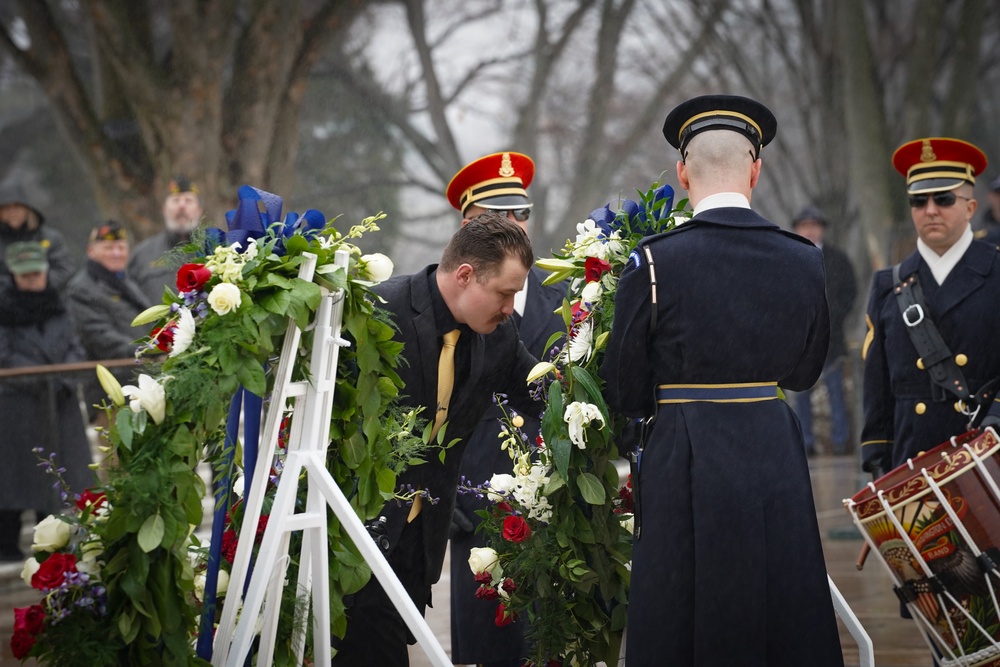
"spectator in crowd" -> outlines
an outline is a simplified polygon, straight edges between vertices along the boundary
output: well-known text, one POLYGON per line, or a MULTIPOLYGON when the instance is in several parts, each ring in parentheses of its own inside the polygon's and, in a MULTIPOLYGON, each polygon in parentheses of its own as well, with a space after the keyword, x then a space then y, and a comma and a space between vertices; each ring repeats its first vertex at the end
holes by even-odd
MULTIPOLYGON (((510 403, 529 415, 543 408, 529 397, 526 377, 536 362, 518 338, 516 327, 510 322, 515 295, 523 286, 534 260, 528 236, 504 215, 488 210, 454 233, 438 265, 431 265, 413 275, 397 276, 374 287, 398 327, 395 338, 405 346, 402 355, 407 362, 397 369, 407 388, 406 403, 434 416, 433 435, 446 422, 446 440, 458 439, 442 461, 432 456, 424 464, 407 469, 396 483, 425 491, 438 501, 430 502, 417 495, 410 506, 389 503, 382 513, 388 543, 387 560, 421 614, 430 600, 431 586, 440 578, 454 511, 461 462, 469 437, 490 405, 494 392, 506 392, 510 403)), ((347 602, 348 623, 345 638, 337 644, 333 665, 356 667, 408 666, 409 630, 378 582, 374 578, 347 602)))
MULTIPOLYGON (((494 606, 475 597, 478 584, 467 564, 471 548, 486 546, 485 536, 474 531, 481 521, 475 512, 488 506, 487 501, 466 493, 457 498, 451 541, 451 638, 452 658, 456 664, 474 664, 492 667, 520 666, 528 651, 524 636, 523 621, 498 628, 494 621, 494 606)), ((446 191, 450 204, 462 213, 462 225, 488 210, 498 211, 527 233, 532 204, 526 191, 534 175, 534 163, 528 156, 511 151, 483 156, 465 166, 453 177, 446 191)), ((547 273, 534 267, 529 273, 523 288, 515 295, 513 320, 517 323, 520 337, 528 351, 537 358, 544 358, 546 343, 553 332, 566 330, 562 317, 554 312, 560 305, 566 293, 566 284, 542 286, 547 273)), ((498 446, 500 409, 494 405, 485 413, 474 433, 470 436, 460 471, 472 484, 480 484, 491 479, 495 473, 511 474, 513 465, 508 453, 498 446)), ((539 430, 538 415, 523 415, 522 431, 533 441, 539 430)))
MULTIPOLYGON (((0 560, 21 560, 22 554, 18 545, 21 531, 21 515, 24 510, 35 509, 39 519, 60 509, 62 505, 57 482, 40 467, 34 449, 40 448, 44 457, 53 456, 54 466, 66 469, 61 475, 72 492, 81 493, 93 482, 93 476, 88 468, 92 460, 73 375, 51 374, 0 379, 0 421, 4 430, 4 471, 0 491, 0 560)), ((0 291, 0 368, 28 367, 76 362, 84 359, 84 352, 74 332, 72 321, 57 291, 48 282, 47 249, 39 242, 19 242, 8 245, 5 252, 5 266, 11 280, 0 291)))
MULTIPOLYGON (((827 297, 830 314, 830 343, 821 379, 827 388, 831 420, 830 438, 833 453, 839 455, 846 454, 850 437, 850 425, 844 391, 844 369, 847 351, 844 329, 845 323, 853 308, 857 295, 857 282, 851 261, 843 251, 824 240, 826 229, 829 223, 824 213, 816 206, 806 206, 792 220, 792 230, 806 238, 822 250, 826 277, 827 297)), ((796 394, 795 407, 802 426, 806 451, 811 457, 816 451, 812 407, 813 389, 796 394)))
POLYGON ((192 232, 198 227, 204 212, 197 184, 183 176, 177 176, 169 183, 168 192, 163 204, 164 230, 142 241, 135 246, 128 264, 128 273, 145 294, 151 304, 161 303, 165 286, 175 286, 176 271, 184 261, 180 254, 173 256, 169 253, 179 245, 190 242, 192 232))
POLYGON ((6 248, 11 244, 21 242, 37 242, 46 250, 49 269, 47 278, 49 286, 56 290, 60 290, 67 285, 75 270, 75 264, 60 232, 45 223, 45 218, 39 210, 31 205, 22 190, 16 186, 5 186, 0 189, 0 289, 11 283, 11 275, 3 265, 6 248))
POLYGON ((973 226, 974 238, 978 240, 982 240, 995 245, 1000 245, 1000 176, 996 176, 989 184, 987 194, 987 206, 983 207, 983 213, 973 226))
MULTIPOLYGON (((77 332, 89 359, 104 360, 132 357, 139 346, 136 341, 148 333, 148 326, 132 327, 131 323, 136 316, 152 304, 136 283, 129 277, 126 270, 129 256, 129 242, 127 232, 119 223, 110 221, 91 230, 88 241, 86 265, 69 282, 67 301, 77 332)), ((104 394, 95 378, 85 384, 85 400, 91 408, 104 394)), ((133 369, 127 366, 111 369, 122 384, 132 383, 133 369)))

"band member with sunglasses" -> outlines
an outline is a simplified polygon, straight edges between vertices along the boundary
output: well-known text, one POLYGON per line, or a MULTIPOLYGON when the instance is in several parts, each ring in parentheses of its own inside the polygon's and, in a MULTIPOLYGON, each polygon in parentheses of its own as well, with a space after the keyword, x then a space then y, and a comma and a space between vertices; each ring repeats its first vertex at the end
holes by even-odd
POLYGON ((924 138, 905 143, 894 152, 893 165, 905 178, 918 249, 900 263, 894 279, 894 266, 874 274, 866 315, 868 331, 863 345, 865 421, 861 437, 864 468, 877 476, 905 463, 908 459, 974 427, 1000 424, 1000 403, 994 400, 1000 378, 1000 345, 996 344, 1000 323, 1000 254, 996 245, 974 240, 970 222, 978 206, 973 194, 974 179, 988 166, 986 156, 974 145, 952 138, 924 138), (919 353, 918 348, 930 349, 910 336, 932 324, 940 334, 940 354, 919 353), (912 303, 907 303, 904 288, 919 292, 912 303), (935 377, 952 378, 943 383, 935 377))
MULTIPOLYGON (((525 623, 522 619, 503 627, 496 627, 494 620, 495 604, 475 597, 478 585, 468 565, 470 549, 485 546, 485 537, 475 531, 481 520, 474 512, 487 507, 487 502, 468 493, 457 498, 451 538, 451 626, 452 658, 455 664, 473 664, 494 667, 520 666, 528 651, 524 638, 525 623)), ((534 174, 534 164, 530 157, 516 152, 504 152, 483 156, 463 167, 453 178, 446 191, 448 200, 462 215, 462 225, 489 209, 503 213, 526 232, 533 205, 526 193, 534 174)), ((546 273, 535 266, 528 274, 522 290, 515 295, 513 320, 517 323, 521 340, 532 355, 540 359, 546 358, 546 343, 554 332, 566 330, 562 318, 554 313, 567 292, 565 284, 542 286, 546 273)), ((500 409, 492 406, 484 415, 470 438, 460 471, 472 484, 480 484, 498 473, 511 474, 513 464, 507 452, 500 449, 498 440, 500 409)), ((539 430, 538 415, 523 415, 522 431, 533 441, 539 430)))

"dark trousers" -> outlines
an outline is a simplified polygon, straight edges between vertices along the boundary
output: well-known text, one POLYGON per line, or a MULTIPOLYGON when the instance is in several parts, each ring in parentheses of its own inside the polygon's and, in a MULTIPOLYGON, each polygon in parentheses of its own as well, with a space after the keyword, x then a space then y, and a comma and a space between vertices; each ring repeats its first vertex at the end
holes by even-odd
MULTIPOLYGON (((332 667, 409 667, 407 645, 416 642, 404 621, 374 575, 369 583, 350 599, 346 600, 348 621, 345 637, 341 641, 334 637, 333 644, 337 652, 332 661, 332 667)), ((423 552, 422 518, 418 517, 404 528, 399 543, 388 556, 389 563, 422 615, 430 599, 430 586, 425 583, 425 566, 423 552)))

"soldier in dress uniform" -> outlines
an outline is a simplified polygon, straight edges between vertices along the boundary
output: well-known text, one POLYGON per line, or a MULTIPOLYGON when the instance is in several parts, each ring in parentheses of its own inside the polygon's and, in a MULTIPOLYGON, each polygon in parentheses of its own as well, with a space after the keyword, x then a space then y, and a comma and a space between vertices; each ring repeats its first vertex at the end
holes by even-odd
MULTIPOLYGON (((451 540, 451 626, 452 658, 456 664, 477 664, 485 667, 520 666, 528 652, 524 637, 525 622, 520 620, 503 627, 496 627, 494 620, 495 603, 478 599, 474 595, 479 586, 467 564, 471 548, 485 546, 485 536, 474 531, 481 520, 474 511, 488 507, 487 501, 471 495, 458 495, 451 540)), ((445 191, 452 206, 462 213, 462 226, 486 210, 495 210, 506 214, 509 219, 528 233, 528 221, 533 205, 526 192, 534 174, 534 164, 530 157, 516 152, 504 152, 484 156, 466 165, 453 178, 445 191)), ((566 293, 566 284, 542 285, 547 273, 534 266, 529 273, 522 290, 515 295, 513 320, 517 323, 520 337, 528 351, 538 359, 546 358, 546 344, 552 334, 566 329, 562 317, 554 312, 560 305, 566 293)), ((513 464, 507 452, 500 449, 498 441, 500 408, 495 406, 486 412, 468 442, 460 471, 472 484, 480 484, 498 473, 511 473, 513 464)), ((539 430, 538 415, 523 415, 522 432, 533 441, 539 430)))
POLYGON ((693 217, 674 230, 644 239, 622 274, 615 298, 615 319, 601 371, 611 408, 633 417, 655 415, 642 450, 636 481, 638 507, 629 604, 626 659, 630 667, 661 665, 766 667, 843 665, 840 643, 821 547, 802 435, 795 414, 780 396, 779 387, 801 392, 814 384, 821 372, 827 353, 829 326, 821 251, 801 236, 785 231, 750 209, 750 198, 761 171, 760 151, 776 134, 775 116, 761 103, 740 96, 712 95, 687 100, 668 115, 663 130, 667 141, 681 153, 676 172, 694 207, 693 217))
POLYGON ((912 218, 918 238, 916 250, 898 265, 898 280, 890 267, 874 274, 866 315, 868 330, 863 346, 865 422, 862 433, 862 451, 865 470, 879 475, 973 427, 1000 424, 1000 404, 995 399, 1000 376, 1000 347, 995 339, 1000 326, 1000 254, 996 245, 974 240, 970 222, 978 205, 972 194, 975 179, 987 166, 986 156, 975 145, 952 138, 924 138, 905 143, 894 152, 893 165, 905 178, 912 218), (927 322, 918 324, 917 307, 908 318, 914 326, 906 326, 895 287, 903 284, 922 291, 921 310, 927 322), (931 322, 939 333, 943 346, 934 354, 919 353, 909 330, 931 322), (962 391, 947 389, 932 379, 939 371, 945 377, 962 391))

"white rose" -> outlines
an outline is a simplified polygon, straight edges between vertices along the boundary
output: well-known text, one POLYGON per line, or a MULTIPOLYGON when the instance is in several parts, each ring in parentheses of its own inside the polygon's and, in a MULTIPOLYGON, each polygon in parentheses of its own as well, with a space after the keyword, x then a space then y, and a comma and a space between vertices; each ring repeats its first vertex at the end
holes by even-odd
POLYGON ((31 586, 31 581, 33 574, 40 569, 40 565, 35 557, 32 556, 25 561, 21 574, 22 580, 29 586, 31 586))
POLYGON ((498 502, 506 499, 509 495, 515 484, 515 479, 512 475, 506 474, 496 474, 490 479, 488 497, 492 500, 498 502))
POLYGON ((209 304, 218 315, 224 315, 238 308, 241 303, 241 293, 238 287, 230 283, 218 283, 212 290, 207 299, 209 304))
POLYGON ((603 292, 603 287, 599 281, 592 281, 585 285, 581 293, 581 299, 582 303, 597 304, 603 292))
MULTIPOLYGON (((207 581, 207 574, 203 572, 196 575, 193 580, 194 592, 197 599, 204 600, 205 589, 207 581)), ((229 581, 229 576, 227 572, 219 569, 216 587, 216 597, 222 597, 227 593, 229 581)))
POLYGON ((65 546, 69 543, 71 528, 69 524, 50 514, 35 526, 32 548, 33 552, 48 552, 52 553, 65 546))
POLYGON ((484 572, 494 573, 499 567, 499 558, 497 553, 494 549, 487 547, 475 547, 470 550, 470 555, 468 561, 470 568, 475 575, 484 572))
POLYGON ((245 483, 244 475, 240 474, 237 478, 233 483, 232 489, 234 494, 238 497, 242 499, 244 493, 245 483))
POLYGON ((165 389, 150 376, 146 374, 140 374, 138 378, 138 386, 132 385, 127 385, 122 388, 123 393, 131 399, 129 405, 130 409, 136 413, 144 409, 156 424, 160 424, 165 416, 165 389))
POLYGON ((385 281, 391 277, 394 267, 392 262, 386 255, 379 253, 363 255, 360 259, 364 264, 365 270, 371 280, 376 283, 385 281))

